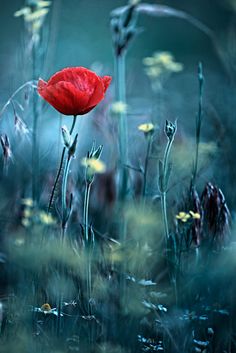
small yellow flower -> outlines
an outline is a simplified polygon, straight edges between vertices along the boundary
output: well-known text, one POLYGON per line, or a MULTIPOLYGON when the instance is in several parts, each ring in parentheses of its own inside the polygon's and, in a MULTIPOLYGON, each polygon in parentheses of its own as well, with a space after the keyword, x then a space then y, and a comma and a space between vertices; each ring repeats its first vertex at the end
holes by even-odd
POLYGON ((24 227, 28 228, 30 226, 30 222, 29 219, 25 218, 23 218, 21 222, 24 227))
POLYGON ((179 212, 176 216, 177 219, 185 223, 186 222, 187 222, 190 217, 190 215, 188 213, 184 212, 179 212))
POLYGON ((33 205, 33 200, 30 198, 23 198, 21 203, 23 203, 21 204, 28 207, 32 207, 33 205))
POLYGON ((98 159, 94 158, 83 158, 82 161, 82 165, 90 169, 91 173, 104 173, 106 169, 106 167, 105 163, 98 159))
POLYGON ((42 0, 37 2, 37 7, 41 8, 45 7, 49 7, 51 5, 51 1, 44 1, 42 0))
POLYGON ((111 108, 112 112, 116 114, 125 113, 127 110, 127 104, 121 101, 118 101, 113 103, 111 108))
POLYGON ((146 74, 151 78, 156 78, 160 76, 163 71, 160 67, 154 66, 152 66, 146 69, 146 74))
POLYGON ((29 218, 32 216, 32 210, 28 208, 26 208, 23 213, 24 218, 28 219, 29 218))
POLYGON ((26 16, 29 14, 30 14, 31 11, 29 7, 25 7, 15 12, 14 15, 15 17, 26 16))
POLYGON ((201 218, 199 213, 198 212, 194 213, 193 211, 189 211, 189 213, 192 217, 194 219, 200 219, 201 218))
POLYGON ((155 65, 155 58, 153 57, 147 57, 143 59, 143 64, 147 66, 151 66, 155 65))
POLYGON ((30 22, 40 19, 46 15, 49 11, 50 10, 46 8, 42 8, 38 10, 27 14, 23 16, 25 17, 24 18, 26 22, 30 22))
POLYGON ((145 133, 148 133, 153 131, 154 129, 154 125, 151 123, 145 123, 138 126, 138 128, 139 130, 145 133))
POLYGON ((46 212, 42 211, 39 213, 39 217, 41 222, 42 223, 46 225, 51 225, 56 223, 55 219, 53 218, 51 214, 47 214, 46 212))
POLYGON ((41 311, 46 312, 50 312, 52 310, 50 304, 46 303, 41 306, 41 311))
POLYGON ((155 64, 163 64, 164 66, 169 65, 172 61, 173 63, 173 57, 171 53, 167 52, 158 52, 154 53, 154 56, 155 64))

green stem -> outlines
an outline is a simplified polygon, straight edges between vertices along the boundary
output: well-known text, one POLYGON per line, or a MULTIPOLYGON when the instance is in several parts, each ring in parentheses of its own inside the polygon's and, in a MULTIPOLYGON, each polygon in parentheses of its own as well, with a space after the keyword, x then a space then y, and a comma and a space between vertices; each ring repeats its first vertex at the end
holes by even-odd
POLYGON ((168 139, 168 140, 165 151, 163 161, 163 181, 164 189, 161 193, 161 201, 163 218, 164 224, 165 236, 166 242, 167 242, 169 235, 168 219, 167 214, 166 192, 166 182, 167 184, 166 176, 168 164, 169 156, 171 148, 173 141, 173 137, 172 139, 168 139))
MULTIPOLYGON (((38 185, 39 163, 39 152, 37 135, 38 131, 38 120, 39 116, 38 111, 38 96, 34 93, 33 100, 33 122, 32 143, 32 198, 33 200, 37 205, 39 196, 38 193, 38 185)), ((33 78, 35 78, 37 74, 37 65, 36 61, 37 49, 36 45, 33 45, 32 52, 32 64, 33 78)))
POLYGON ((91 187, 92 183, 87 181, 86 186, 84 203, 84 207, 83 222, 85 229, 85 240, 86 248, 88 252, 87 275, 87 285, 88 305, 88 314, 92 316, 92 313, 90 303, 91 296, 92 290, 92 284, 91 263, 91 255, 92 239, 89 239, 89 223, 88 219, 89 211, 89 203, 91 187))
POLYGON ((148 165, 150 152, 152 139, 151 136, 148 136, 148 142, 146 155, 145 159, 144 170, 143 189, 143 196, 145 199, 146 193, 146 189, 147 177, 148 165))
POLYGON ((196 119, 196 136, 195 134, 196 143, 195 158, 192 176, 191 186, 194 187, 196 179, 198 167, 199 151, 199 147, 201 132, 202 116, 203 96, 203 83, 204 81, 202 71, 202 67, 200 63, 199 65, 199 75, 198 73, 199 81, 199 94, 198 111, 196 119))
MULTIPOLYGON (((122 202, 124 200, 127 192, 128 175, 126 166, 128 161, 127 127, 127 119, 126 108, 119 115, 119 142, 120 164, 120 171, 119 194, 119 198, 122 202)), ((126 104, 126 88, 125 77, 126 79, 125 70, 125 53, 122 54, 115 57, 116 81, 116 96, 118 101, 126 104)))
POLYGON ((71 157, 68 157, 64 171, 63 175, 62 186, 62 240, 64 240, 65 232, 66 232, 67 220, 68 215, 67 214, 66 195, 67 183, 69 171, 70 166, 71 162, 71 157))
POLYGON ((87 244, 89 240, 88 234, 89 228, 88 220, 89 208, 89 202, 91 187, 92 183, 86 183, 85 197, 84 202, 84 209, 83 218, 83 222, 85 229, 85 240, 87 244))
MULTIPOLYGON (((63 166, 66 149, 66 147, 64 147, 62 151, 62 153, 59 167, 55 180, 51 194, 49 202, 48 209, 47 211, 49 212, 51 208, 53 202, 56 189, 61 173, 63 166)), ((71 136, 74 130, 75 125, 77 116, 74 116, 73 119, 72 125, 70 130, 70 134, 71 136)))

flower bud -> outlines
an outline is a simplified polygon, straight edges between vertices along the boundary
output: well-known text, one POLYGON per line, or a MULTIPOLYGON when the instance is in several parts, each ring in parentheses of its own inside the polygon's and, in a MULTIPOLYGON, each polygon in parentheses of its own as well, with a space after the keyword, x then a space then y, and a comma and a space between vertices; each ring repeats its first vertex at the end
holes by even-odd
POLYGON ((76 150, 78 135, 77 133, 76 135, 73 142, 70 147, 68 153, 68 158, 74 157, 76 150))
POLYGON ((167 120, 166 119, 165 129, 165 133, 169 140, 172 140, 174 138, 177 128, 177 127, 176 123, 173 123, 167 120))
POLYGON ((65 147, 69 148, 71 145, 71 137, 69 132, 66 126, 64 126, 61 128, 62 134, 62 136, 65 147))

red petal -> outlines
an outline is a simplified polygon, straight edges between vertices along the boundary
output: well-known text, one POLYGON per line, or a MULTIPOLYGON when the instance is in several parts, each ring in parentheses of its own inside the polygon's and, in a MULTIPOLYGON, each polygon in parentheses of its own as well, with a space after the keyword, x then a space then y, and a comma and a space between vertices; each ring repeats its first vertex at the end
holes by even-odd
POLYGON ((102 80, 104 85, 104 93, 105 93, 109 86, 111 82, 112 78, 111 76, 105 76, 101 78, 103 79, 102 80))
POLYGON ((66 68, 56 73, 49 79, 48 83, 40 79, 38 83, 38 92, 47 102, 60 112, 66 115, 79 115, 84 114, 93 109, 104 97, 104 95, 111 81, 111 76, 98 77, 94 72, 83 67, 72 67, 70 68, 66 68))
POLYGON ((53 85, 57 83, 62 81, 71 83, 78 89, 92 94, 94 90, 94 87, 99 80, 100 79, 94 72, 83 67, 73 67, 69 68, 66 68, 56 73, 52 76, 48 82, 48 85, 53 85))
POLYGON ((57 84, 48 86, 40 91, 39 92, 42 97, 57 110, 61 113, 65 115, 79 115, 84 114, 84 111, 87 107, 89 96, 86 92, 83 92, 75 89, 75 87, 71 83, 67 82, 58 82, 57 84))

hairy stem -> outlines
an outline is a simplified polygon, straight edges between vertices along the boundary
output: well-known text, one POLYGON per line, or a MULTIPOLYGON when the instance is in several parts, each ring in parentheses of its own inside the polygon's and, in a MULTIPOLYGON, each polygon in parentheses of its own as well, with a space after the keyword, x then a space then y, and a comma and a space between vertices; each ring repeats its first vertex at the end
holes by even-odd
MULTIPOLYGON (((66 147, 64 147, 62 151, 62 153, 59 167, 55 180, 51 194, 47 211, 50 212, 51 207, 53 202, 56 189, 61 173, 63 166, 66 149, 66 147)), ((70 134, 71 136, 74 130, 75 125, 77 116, 74 116, 73 119, 72 125, 70 130, 70 134)))

